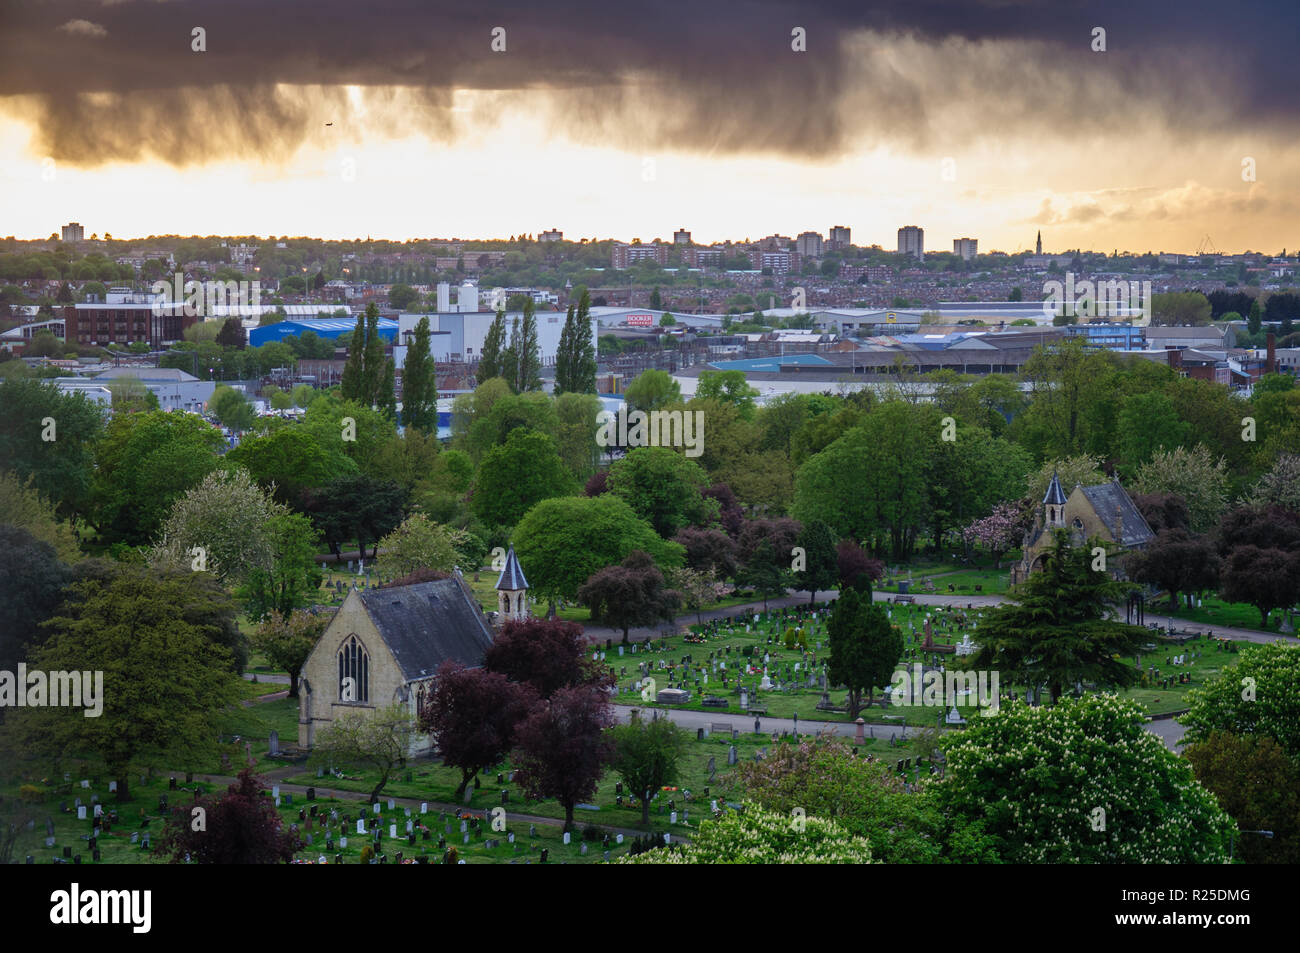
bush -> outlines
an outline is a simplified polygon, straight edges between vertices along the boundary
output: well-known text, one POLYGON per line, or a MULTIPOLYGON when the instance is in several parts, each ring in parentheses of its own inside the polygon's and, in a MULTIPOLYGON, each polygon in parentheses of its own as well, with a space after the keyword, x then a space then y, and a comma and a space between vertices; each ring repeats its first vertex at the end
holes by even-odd
POLYGON ((369 864, 373 862, 374 852, 371 845, 364 845, 361 851, 360 858, 360 864, 369 864))
POLYGON ((48 792, 43 788, 36 785, 27 784, 20 786, 19 793, 19 799, 26 803, 33 803, 41 801, 46 797, 48 792))
POLYGON ((587 825, 582 830, 581 837, 583 841, 598 842, 603 840, 606 835, 606 831, 601 827, 597 825, 587 825))

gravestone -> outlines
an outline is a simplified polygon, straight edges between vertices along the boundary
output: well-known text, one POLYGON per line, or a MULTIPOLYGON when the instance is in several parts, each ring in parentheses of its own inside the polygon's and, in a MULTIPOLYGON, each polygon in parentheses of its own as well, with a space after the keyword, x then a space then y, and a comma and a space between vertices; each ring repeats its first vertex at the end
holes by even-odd
POLYGON ((280 752, 278 730, 272 729, 269 736, 269 749, 268 754, 271 756, 278 756, 280 752))

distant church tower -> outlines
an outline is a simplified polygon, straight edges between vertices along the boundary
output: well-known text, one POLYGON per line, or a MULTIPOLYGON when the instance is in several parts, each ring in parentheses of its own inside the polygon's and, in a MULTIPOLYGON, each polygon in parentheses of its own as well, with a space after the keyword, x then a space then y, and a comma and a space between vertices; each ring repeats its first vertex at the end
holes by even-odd
POLYGON ((1064 527, 1065 523, 1064 508, 1066 497, 1061 486, 1057 473, 1054 469, 1053 475, 1046 492, 1043 502, 1044 509, 1043 518, 1044 527, 1049 530, 1064 527))
POLYGON ((1037 233, 1036 250, 1036 255, 1042 256, 1042 249, 1041 230, 1037 233))
POLYGON ((526 620, 530 615, 527 600, 527 591, 529 587, 512 545, 508 551, 505 564, 495 587, 498 593, 498 609, 501 622, 526 620))

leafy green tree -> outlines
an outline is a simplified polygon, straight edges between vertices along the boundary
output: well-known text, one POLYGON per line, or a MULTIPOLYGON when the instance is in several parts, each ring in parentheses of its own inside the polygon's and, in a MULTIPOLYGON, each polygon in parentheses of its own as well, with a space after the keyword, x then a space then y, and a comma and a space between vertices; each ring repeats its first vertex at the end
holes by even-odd
POLYGON ((0 381, 0 465, 13 472, 24 482, 31 480, 51 501, 61 517, 88 513, 94 469, 93 447, 104 431, 104 417, 101 411, 82 394, 64 394, 51 382, 6 378, 0 381))
POLYGON ((1239 831, 1271 830, 1273 837, 1243 836, 1236 837, 1234 855, 1243 863, 1295 863, 1300 860, 1300 768, 1275 741, 1267 736, 1213 731, 1205 740, 1188 746, 1183 753, 1193 767, 1197 780, 1213 794, 1222 808, 1233 817, 1239 831))
POLYGON ((864 691, 869 706, 877 687, 888 684, 903 652, 902 632, 892 626, 884 609, 871 603, 869 593, 864 597, 854 589, 842 590, 833 607, 827 623, 828 648, 830 654, 827 671, 830 682, 846 686, 848 692, 847 701, 850 719, 856 719, 863 706, 862 698, 864 691))
POLYGON ((364 365, 366 336, 366 318, 370 310, 369 306, 366 315, 358 315, 355 329, 352 333, 348 346, 348 353, 340 384, 340 395, 342 399, 368 405, 365 381, 364 365))
POLYGON ((422 317, 416 326, 414 340, 407 353, 403 368, 403 405, 402 416, 406 425, 433 434, 437 432, 436 383, 434 375, 434 365, 430 353, 430 341, 431 331, 428 317, 422 317))
POLYGON ((0 671, 13 672, 18 662, 26 660, 30 651, 42 642, 45 634, 39 625, 51 617, 62 601, 62 588, 73 578, 69 568, 60 561, 53 547, 24 528, 0 522, 0 570, 7 582, 0 590, 0 617, 6 621, 0 632, 0 671))
POLYGON ((616 726, 608 731, 614 746, 610 767, 640 800, 642 811, 642 827, 650 826, 650 798, 664 786, 675 785, 679 779, 681 761, 688 747, 686 733, 666 717, 648 721, 636 718, 628 724, 616 726))
POLYGON ((868 839, 872 855, 885 863, 997 863, 996 844, 982 832, 982 824, 950 823, 927 795, 906 791, 904 777, 889 769, 884 762, 861 758, 851 746, 834 739, 818 738, 793 745, 783 742, 760 761, 739 764, 737 774, 746 799, 755 801, 765 809, 788 817, 798 807, 809 817, 822 818, 841 825, 848 833, 868 839))
POLYGON ((629 410, 653 411, 679 402, 681 398, 680 385, 665 371, 650 369, 643 372, 628 384, 624 396, 629 410))
POLYGON ((286 671, 290 679, 289 698, 299 698, 299 677, 303 666, 330 621, 332 613, 310 611, 303 609, 296 609, 287 615, 273 613, 259 623, 250 639, 251 644, 268 659, 272 666, 286 671))
POLYGON ((390 306, 400 311, 405 311, 411 305, 419 300, 420 294, 408 285, 401 283, 395 283, 390 288, 388 298, 390 306))
POLYGON ((519 428, 510 432, 505 444, 492 447, 485 455, 479 467, 472 504, 475 514, 488 526, 514 526, 524 514, 541 500, 573 494, 578 486, 560 458, 554 439, 545 434, 519 428))
POLYGON ((373 301, 366 308, 366 334, 363 355, 363 365, 362 380, 364 389, 360 403, 367 407, 383 406, 386 361, 384 343, 380 333, 378 307, 373 301))
POLYGON ((1216 524, 1227 508, 1229 480, 1224 459, 1214 460, 1209 451, 1202 443, 1188 449, 1178 447, 1168 451, 1157 451, 1137 472, 1132 485, 1135 492, 1142 494, 1176 494, 1184 500, 1188 510, 1190 530, 1197 533, 1206 532, 1216 524))
POLYGON ((498 310, 495 317, 486 334, 482 351, 476 371, 476 381, 481 385, 491 379, 505 376, 502 360, 502 353, 506 346, 506 323, 504 310, 498 310))
POLYGON ((788 547, 778 547, 769 539, 763 539, 748 555, 734 577, 738 585, 751 588, 763 599, 765 612, 769 598, 785 596, 787 588, 792 584, 790 562, 787 558, 788 547))
POLYGON ((987 833, 997 838, 1002 859, 1010 863, 1090 863, 1205 864, 1225 862, 1232 823, 1211 794, 1195 781, 1190 764, 1167 749, 1161 739, 1145 729, 1146 714, 1136 703, 1101 694, 1047 708, 1013 704, 992 717, 975 719, 964 731, 946 736, 946 774, 932 789, 937 802, 945 813, 983 824, 987 833))
POLYGON ((696 393, 696 397, 702 399, 714 399, 735 405, 740 411, 742 416, 748 419, 752 418, 756 402, 759 392, 748 384, 743 371, 733 370, 729 371, 702 371, 699 376, 696 393))
POLYGON ((671 538, 682 526, 705 521, 712 510, 700 492, 708 483, 708 475, 699 464, 666 447, 645 446, 632 449, 610 467, 608 483, 609 490, 624 499, 642 519, 647 520, 662 537, 671 538))
POLYGON ((391 357, 384 360, 381 381, 376 396, 376 406, 386 419, 395 422, 397 418, 395 387, 395 363, 391 357))
POLYGON ((980 649, 972 658, 971 667, 997 669, 1036 690, 1046 684, 1053 706, 1077 683, 1092 682, 1104 687, 1123 687, 1133 684, 1139 675, 1128 662, 1150 638, 1147 629, 1111 620, 1111 606, 1123 600, 1131 586, 1114 580, 1106 570, 1094 569, 1096 539, 1081 547, 1071 546, 1067 531, 1057 529, 1040 571, 1031 573, 1010 601, 987 611, 980 627, 980 649))
POLYGON ((103 542, 146 545, 155 535, 172 503, 217 467, 217 451, 224 445, 220 432, 195 415, 154 411, 115 416, 96 449, 96 476, 97 524, 103 542))
POLYGON ((291 425, 277 428, 262 436, 246 438, 225 456, 231 466, 245 468, 262 487, 272 492, 277 501, 296 507, 303 506, 306 491, 324 486, 337 479, 357 473, 357 466, 343 451, 343 442, 318 438, 317 433, 301 426, 291 425))
POLYGON ((381 793, 396 770, 405 765, 412 725, 412 720, 405 705, 399 703, 370 712, 348 711, 334 718, 330 725, 317 735, 310 762, 321 765, 352 766, 375 771, 380 776, 369 794, 373 799, 381 793))
POLYGON ((584 394, 595 392, 595 375, 597 367, 591 336, 590 297, 584 287, 576 305, 570 305, 557 349, 555 395, 573 392, 584 394))
POLYGON ((839 580, 839 564, 835 539, 828 526, 818 521, 811 521, 804 524, 796 541, 796 545, 802 548, 804 564, 802 568, 797 566, 793 569, 795 585, 810 593, 810 605, 815 603, 817 590, 828 590, 835 587, 839 580))
POLYGON ((513 372, 513 377, 507 377, 515 394, 538 390, 541 385, 539 373, 541 365, 537 324, 533 303, 531 296, 524 304, 522 319, 515 324, 509 349, 513 357, 513 364, 503 369, 513 372))
POLYGON ((1262 324, 1263 310, 1258 297, 1251 302, 1247 324, 1247 330, 1253 338, 1260 334, 1262 329, 1262 324))
POLYGON ((244 601, 250 618, 260 620, 274 611, 284 616, 306 605, 320 585, 321 574, 316 562, 317 532, 307 517, 297 513, 283 513, 272 517, 266 526, 271 542, 271 559, 269 567, 255 566, 250 569, 238 591, 244 601))
POLYGON ((257 419, 252 406, 241 392, 221 384, 214 391, 209 401, 208 408, 224 426, 234 431, 242 432, 252 428, 257 419))
POLYGON ((608 493, 595 497, 562 497, 543 500, 526 513, 516 526, 512 539, 517 555, 527 574, 535 599, 576 601, 578 589, 599 569, 620 563, 634 548, 647 552, 661 568, 675 568, 681 565, 684 553, 680 545, 662 540, 623 500, 608 493))
POLYGON ((557 395, 554 401, 554 409, 557 420, 556 439, 559 454, 570 474, 577 480, 584 482, 595 473, 602 451, 594 438, 599 430, 597 419, 602 407, 600 400, 594 394, 570 392, 557 395))
POLYGON ((271 518, 286 511, 254 481, 246 470, 239 468, 230 471, 214 471, 176 500, 163 523, 160 536, 150 555, 150 563, 188 570, 198 564, 202 570, 214 573, 223 584, 233 584, 243 580, 253 566, 269 567, 272 552, 268 524, 271 518))
POLYGON ((36 489, 35 480, 30 478, 24 483, 15 473, 0 469, 0 524, 27 531, 38 541, 49 545, 61 562, 72 563, 81 557, 77 535, 69 523, 59 519, 52 504, 36 489))
POLYGON ((98 692, 99 717, 85 717, 85 708, 51 706, 26 708, 10 714, 18 726, 24 749, 58 759, 69 751, 92 752, 103 759, 109 775, 116 779, 118 800, 130 800, 131 763, 141 761, 156 765, 186 749, 210 747, 207 740, 216 737, 218 716, 237 699, 231 653, 214 640, 215 631, 187 617, 189 580, 182 575, 156 575, 142 567, 122 565, 106 578, 88 578, 69 587, 70 599, 50 624, 52 634, 33 660, 33 667, 48 671, 87 671, 103 673, 102 691, 98 692))
POLYGON ((374 479, 364 473, 339 477, 305 495, 303 507, 333 553, 338 557, 341 544, 354 539, 363 559, 369 544, 373 543, 377 551, 378 540, 393 530, 404 519, 407 495, 395 482, 374 479))
POLYGON ((1300 682, 1300 648, 1282 643, 1246 646, 1236 667, 1227 669, 1200 688, 1193 689, 1188 696, 1189 711, 1180 720, 1188 727, 1187 738, 1194 743, 1207 740, 1213 731, 1225 731, 1240 735, 1268 736, 1277 742, 1293 760, 1300 762, 1300 697, 1294 687, 1300 682))
POLYGON ((617 862, 627 864, 864 864, 873 862, 870 845, 866 839, 849 834, 841 825, 832 820, 810 816, 795 824, 790 815, 770 812, 752 803, 744 803, 741 810, 729 810, 718 819, 702 821, 689 843, 676 849, 668 848, 653 849, 636 855, 629 854, 619 858, 617 862))
POLYGON ((447 572, 453 571, 459 561, 458 546, 462 532, 434 522, 420 512, 409 516, 391 532, 379 541, 378 548, 383 551, 382 561, 385 568, 398 576, 405 576, 419 569, 447 572))

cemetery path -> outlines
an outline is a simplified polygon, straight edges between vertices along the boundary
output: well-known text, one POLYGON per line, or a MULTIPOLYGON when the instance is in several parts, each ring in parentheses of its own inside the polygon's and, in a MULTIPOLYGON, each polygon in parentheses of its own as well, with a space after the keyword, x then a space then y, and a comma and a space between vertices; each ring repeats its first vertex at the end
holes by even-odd
MULTIPOLYGON (((747 717, 681 709, 655 709, 651 710, 691 732, 701 728, 709 730, 713 724, 729 724, 743 735, 753 735, 753 721, 747 717)), ((1146 729, 1160 738, 1170 750, 1176 750, 1187 728, 1174 719, 1162 719, 1146 722, 1146 729)), ((810 734, 828 731, 838 736, 852 738, 856 732, 856 724, 845 722, 810 721, 801 719, 797 726, 801 733, 810 734)), ((863 727, 867 738, 905 738, 905 727, 869 724, 863 727)), ((795 732, 796 724, 792 719, 764 717, 760 719, 761 733, 769 735, 773 732, 795 732)), ((613 705, 616 719, 621 723, 628 723, 633 711, 647 711, 646 706, 613 705)), ((913 735, 919 729, 913 726, 913 735)))
POLYGON ((255 674, 257 679, 260 682, 276 684, 289 684, 290 680, 288 675, 264 673, 256 673, 244 672, 243 679, 251 681, 255 674))
MULTIPOLYGON (((462 810, 479 815, 489 813, 490 807, 470 807, 420 798, 388 797, 381 795, 381 802, 393 801, 396 809, 411 808, 413 817, 417 817, 421 803, 427 804, 429 812, 446 812, 452 814, 462 810)), ((258 774, 269 783, 278 785, 282 794, 302 795, 305 806, 308 785, 284 782, 282 778, 302 774, 302 765, 290 765, 258 774)), ((369 803, 369 793, 355 792, 314 785, 317 797, 369 803)), ((510 814, 511 822, 563 828, 564 819, 520 813, 512 810, 510 814)), ((211 784, 218 788, 238 783, 238 778, 219 775, 202 775, 195 773, 194 780, 211 784)), ((622 834, 626 837, 643 836, 646 831, 600 824, 612 834, 622 834)), ((574 823, 599 823, 598 815, 588 811, 578 811, 574 823)))

